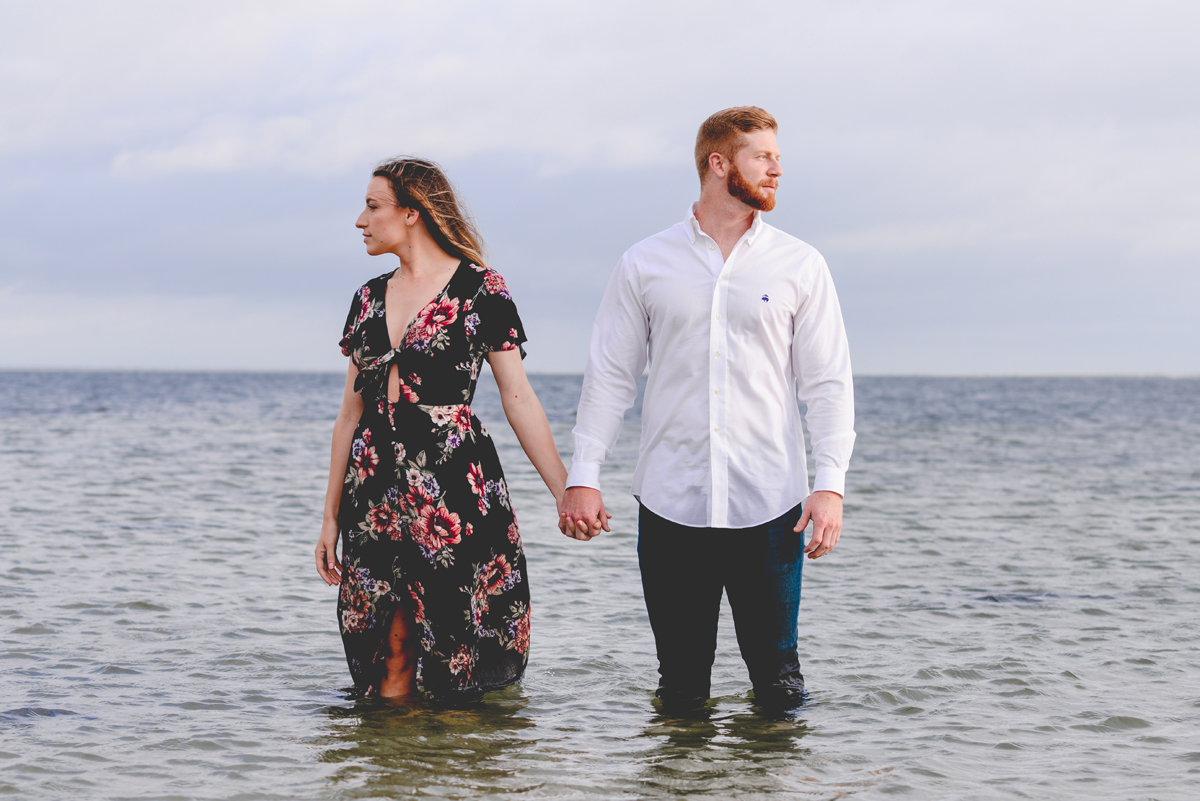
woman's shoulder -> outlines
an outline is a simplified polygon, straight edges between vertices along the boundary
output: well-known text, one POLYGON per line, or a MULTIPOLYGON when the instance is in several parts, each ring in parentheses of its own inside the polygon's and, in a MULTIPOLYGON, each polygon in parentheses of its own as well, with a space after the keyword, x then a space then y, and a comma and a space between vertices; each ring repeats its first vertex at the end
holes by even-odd
POLYGON ((492 268, 468 262, 469 266, 481 292, 490 295, 498 295, 511 301, 511 296, 504 278, 492 268))
POLYGON ((389 272, 371 279, 356 290, 352 299, 350 315, 347 321, 347 330, 361 326, 365 321, 382 313, 386 291, 386 283, 392 273, 389 272))
POLYGON ((354 293, 354 301, 365 305, 369 304, 373 301, 382 301, 383 296, 386 291, 387 282, 393 273, 389 272, 370 279, 358 288, 354 293))
POLYGON ((366 289, 375 294, 381 293, 386 290, 387 281, 391 278, 395 271, 393 270, 374 277, 370 279, 359 288, 359 293, 366 289))

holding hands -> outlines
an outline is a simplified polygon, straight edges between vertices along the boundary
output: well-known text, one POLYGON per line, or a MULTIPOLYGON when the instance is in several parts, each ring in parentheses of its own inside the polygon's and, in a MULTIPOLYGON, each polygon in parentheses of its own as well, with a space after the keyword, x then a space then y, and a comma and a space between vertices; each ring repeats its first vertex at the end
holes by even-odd
POLYGON ((576 486, 564 490, 559 506, 559 530, 566 536, 585 541, 589 540, 599 535, 602 530, 606 532, 610 531, 608 522, 612 515, 607 513, 599 490, 581 486, 576 486))

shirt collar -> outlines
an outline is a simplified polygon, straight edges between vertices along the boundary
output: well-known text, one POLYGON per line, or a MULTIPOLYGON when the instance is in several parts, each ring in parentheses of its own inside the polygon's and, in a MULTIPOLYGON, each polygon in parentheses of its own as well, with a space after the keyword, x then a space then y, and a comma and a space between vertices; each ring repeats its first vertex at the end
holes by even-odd
MULTIPOLYGON (((689 242, 694 245, 698 236, 704 234, 695 215, 695 211, 698 204, 694 201, 689 208, 685 222, 689 242)), ((763 213, 759 210, 754 210, 752 223, 746 234, 742 236, 750 247, 761 231, 764 224, 761 218, 763 213)))

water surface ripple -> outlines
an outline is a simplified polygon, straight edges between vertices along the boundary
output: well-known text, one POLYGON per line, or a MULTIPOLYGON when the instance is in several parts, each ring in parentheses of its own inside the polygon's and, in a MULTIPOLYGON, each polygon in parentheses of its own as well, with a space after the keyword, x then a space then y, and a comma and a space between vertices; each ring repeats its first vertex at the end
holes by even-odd
MULTIPOLYGON (((532 661, 525 682, 466 710, 343 699, 348 679, 334 620, 335 593, 315 577, 311 554, 320 518, 330 431, 343 379, 332 375, 0 372, 0 618, 3 697, 0 703, 0 793, 32 798, 158 799, 573 798, 1196 798, 1200 786, 1200 380, 859 378, 859 438, 848 486, 846 533, 834 555, 806 566, 800 635, 811 703, 792 720, 768 720, 754 714, 726 609, 711 710, 694 720, 663 718, 653 710, 654 658, 636 570, 635 504, 628 494, 639 419, 634 411, 605 478, 615 532, 587 545, 565 539, 553 529, 553 505, 503 420, 493 386, 483 386, 476 408, 500 446, 528 550, 534 605, 532 661)), ((579 376, 534 377, 561 448, 568 449, 579 376)))

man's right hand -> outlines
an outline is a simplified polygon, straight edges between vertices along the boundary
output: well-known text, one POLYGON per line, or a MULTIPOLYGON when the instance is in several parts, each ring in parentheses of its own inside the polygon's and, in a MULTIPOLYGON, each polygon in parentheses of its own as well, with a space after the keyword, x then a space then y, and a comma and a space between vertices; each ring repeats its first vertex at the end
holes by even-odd
POLYGON ((564 535, 586 541, 598 536, 601 531, 610 531, 608 521, 611 517, 604 507, 600 491, 587 487, 579 486, 568 488, 563 495, 560 511, 559 529, 564 535))

